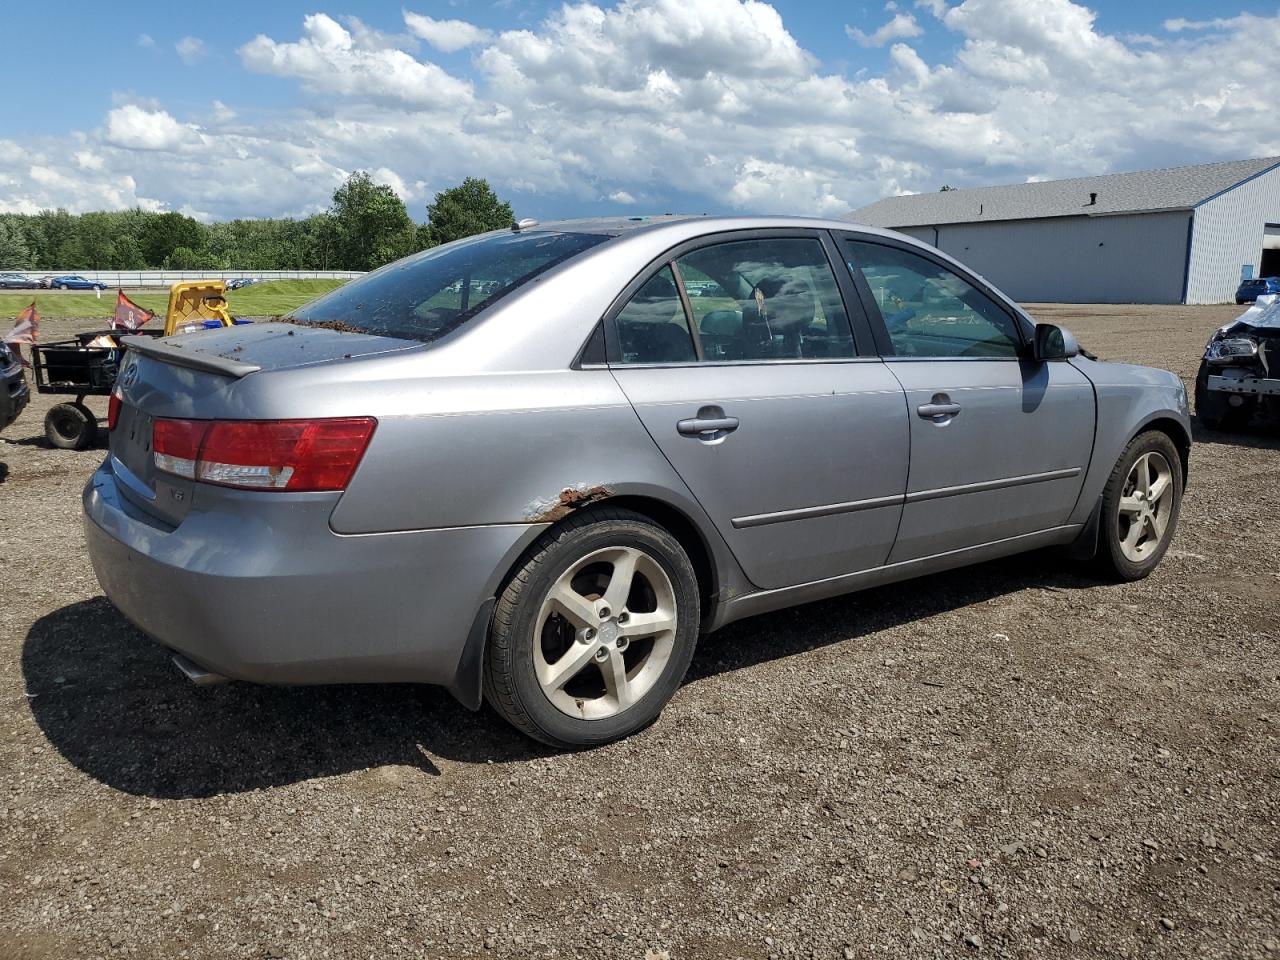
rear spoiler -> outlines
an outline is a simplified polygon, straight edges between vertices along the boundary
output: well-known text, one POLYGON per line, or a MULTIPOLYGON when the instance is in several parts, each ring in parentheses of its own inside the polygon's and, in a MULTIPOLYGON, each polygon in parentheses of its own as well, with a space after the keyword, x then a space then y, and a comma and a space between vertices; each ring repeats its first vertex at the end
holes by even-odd
POLYGON ((196 350, 191 350, 145 336, 129 336, 119 340, 123 346, 142 355, 175 365, 232 378, 240 378, 259 371, 260 366, 196 350))

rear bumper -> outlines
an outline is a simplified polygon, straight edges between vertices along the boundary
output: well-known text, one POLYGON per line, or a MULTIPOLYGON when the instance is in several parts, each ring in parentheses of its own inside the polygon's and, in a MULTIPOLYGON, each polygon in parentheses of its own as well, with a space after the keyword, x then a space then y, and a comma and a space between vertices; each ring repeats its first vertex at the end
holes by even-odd
POLYGON ((334 535, 327 524, 338 494, 303 494, 290 497, 196 486, 189 511, 176 529, 160 526, 123 497, 108 462, 94 473, 82 495, 89 554, 102 589, 124 616, 145 633, 209 671, 236 679, 269 683, 423 682, 457 687, 459 670, 475 660, 463 656, 474 621, 506 570, 543 527, 527 525, 484 526, 358 536, 334 535))

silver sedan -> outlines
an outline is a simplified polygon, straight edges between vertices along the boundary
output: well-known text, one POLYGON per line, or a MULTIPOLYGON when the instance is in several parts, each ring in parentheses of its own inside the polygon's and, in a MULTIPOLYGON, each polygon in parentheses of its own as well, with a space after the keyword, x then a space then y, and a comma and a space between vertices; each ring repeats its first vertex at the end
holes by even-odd
POLYGON ((754 614, 1045 546, 1061 545, 1115 579, 1145 577, 1163 557, 1177 522, 1191 445, 1185 388, 1170 372, 1089 359, 1064 328, 1034 323, 1017 305, 943 253, 899 235, 842 222, 795 218, 632 218, 520 225, 419 253, 354 281, 276 322, 159 339, 133 338, 110 405, 110 452, 83 492, 88 546, 102 588, 126 617, 173 652, 178 665, 200 683, 230 678, 266 683, 419 682, 445 685, 469 708, 490 704, 524 733, 561 748, 611 742, 652 722, 681 683, 700 635, 754 614))

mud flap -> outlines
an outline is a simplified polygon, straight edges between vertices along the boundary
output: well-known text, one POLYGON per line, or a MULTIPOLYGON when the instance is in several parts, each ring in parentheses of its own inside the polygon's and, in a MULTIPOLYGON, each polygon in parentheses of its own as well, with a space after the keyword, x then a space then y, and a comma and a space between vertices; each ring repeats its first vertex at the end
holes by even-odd
POLYGON ((478 611, 459 659, 453 680, 446 688, 466 708, 473 711, 479 710, 483 702, 482 683, 484 649, 494 608, 496 604, 496 597, 491 597, 484 602, 478 611))
POLYGON ((1103 499, 1100 495, 1084 527, 1074 541, 1065 547, 1066 553, 1070 558, 1078 560, 1089 560, 1097 554, 1103 499))

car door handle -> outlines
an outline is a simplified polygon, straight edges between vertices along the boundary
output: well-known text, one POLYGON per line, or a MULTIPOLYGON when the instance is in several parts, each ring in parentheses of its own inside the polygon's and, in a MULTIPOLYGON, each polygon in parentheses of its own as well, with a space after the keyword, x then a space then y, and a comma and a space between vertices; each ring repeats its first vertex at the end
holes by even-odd
POLYGON ((730 433, 739 427, 739 419, 735 417, 723 416, 716 418, 707 418, 697 417, 678 421, 677 429, 680 434, 687 436, 702 437, 709 435, 730 433))
POLYGON ((961 405, 952 401, 946 394, 935 394, 931 401, 917 407, 917 413, 921 418, 940 423, 956 416, 961 412, 961 405))

